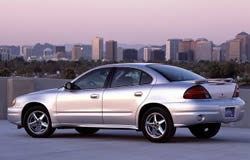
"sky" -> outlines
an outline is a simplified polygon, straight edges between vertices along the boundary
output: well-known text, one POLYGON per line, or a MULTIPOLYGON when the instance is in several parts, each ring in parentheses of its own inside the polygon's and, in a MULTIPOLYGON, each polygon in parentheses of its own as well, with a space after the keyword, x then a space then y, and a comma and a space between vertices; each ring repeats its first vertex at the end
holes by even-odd
POLYGON ((43 43, 47 42, 55 44, 78 43, 91 43, 91 40, 96 36, 102 37, 106 40, 116 40, 120 43, 135 44, 164 44, 167 39, 174 38, 206 38, 213 41, 218 44, 227 40, 234 38, 237 33, 244 31, 250 33, 250 0, 0 0, 0 45, 7 44, 21 45, 26 44, 34 44, 38 42, 43 43))

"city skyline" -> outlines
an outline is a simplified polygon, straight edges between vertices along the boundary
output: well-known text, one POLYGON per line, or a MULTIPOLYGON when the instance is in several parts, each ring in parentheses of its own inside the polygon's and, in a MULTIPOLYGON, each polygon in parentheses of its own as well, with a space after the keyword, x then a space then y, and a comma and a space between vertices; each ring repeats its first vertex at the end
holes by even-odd
POLYGON ((249 0, 241 0, 237 1, 231 0, 222 0, 218 1, 212 0, 191 0, 187 1, 179 0, 160 0, 156 1, 140 0, 129 0, 125 1, 109 0, 104 1, 92 0, 76 0, 72 1, 62 0, 45 0, 41 1, 25 0, 20 1, 16 0, 2 0, 0 14, 1 25, 0 36, 0 44, 26 45, 24 44, 32 45, 37 42, 59 44, 76 43, 81 42, 86 44, 90 44, 93 37, 98 36, 108 39, 114 39, 122 43, 139 44, 154 44, 159 45, 164 43, 167 39, 176 38, 190 38, 194 39, 206 37, 208 39, 214 41, 215 44, 220 44, 241 31, 250 32, 250 22, 246 20, 250 19, 250 11, 248 8, 250 4, 249 0))

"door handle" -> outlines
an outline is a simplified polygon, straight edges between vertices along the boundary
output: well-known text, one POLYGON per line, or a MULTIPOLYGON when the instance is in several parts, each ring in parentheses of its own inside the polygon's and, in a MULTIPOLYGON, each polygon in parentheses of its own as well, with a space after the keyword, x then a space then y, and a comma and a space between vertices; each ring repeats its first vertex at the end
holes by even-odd
POLYGON ((135 94, 134 95, 138 97, 142 96, 143 94, 140 90, 139 92, 135 92, 135 94))
POLYGON ((99 97, 99 95, 97 94, 93 94, 89 97, 93 99, 98 99, 99 97))

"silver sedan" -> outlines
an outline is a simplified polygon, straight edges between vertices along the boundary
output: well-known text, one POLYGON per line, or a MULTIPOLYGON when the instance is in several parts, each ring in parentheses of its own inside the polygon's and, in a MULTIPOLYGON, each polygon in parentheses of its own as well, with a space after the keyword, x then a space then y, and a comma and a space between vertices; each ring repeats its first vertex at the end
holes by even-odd
POLYGON ((142 131, 145 137, 152 142, 166 142, 174 136, 177 127, 188 127, 193 135, 199 138, 209 138, 215 136, 218 132, 222 123, 227 123, 241 120, 245 112, 244 101, 239 96, 239 87, 230 79, 206 79, 190 71, 181 68, 168 65, 154 64, 135 63, 133 64, 113 64, 101 66, 90 70, 84 73, 72 81, 67 83, 62 88, 48 90, 32 93, 18 97, 12 101, 12 105, 8 109, 8 117, 9 121, 15 124, 20 128, 24 127, 27 133, 33 137, 47 137, 53 134, 56 128, 60 129, 65 128, 75 128, 79 133, 84 135, 96 133, 100 129, 132 129, 142 131))

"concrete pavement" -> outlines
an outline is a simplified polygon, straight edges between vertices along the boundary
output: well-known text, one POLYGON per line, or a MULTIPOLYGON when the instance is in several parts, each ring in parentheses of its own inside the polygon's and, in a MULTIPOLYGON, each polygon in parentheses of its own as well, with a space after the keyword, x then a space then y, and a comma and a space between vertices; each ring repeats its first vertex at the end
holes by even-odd
POLYGON ((194 160, 199 159, 210 160, 233 160, 237 159, 242 160, 249 160, 250 156, 250 129, 230 128, 222 128, 219 134, 215 138, 208 140, 202 140, 193 137, 186 128, 178 129, 176 134, 172 141, 168 143, 159 144, 151 143, 144 138, 141 132, 122 130, 100 130, 96 135, 85 137, 70 129, 66 130, 57 130, 51 138, 39 139, 32 138, 27 135, 23 129, 17 130, 15 126, 5 121, 0 121, 0 160, 25 160, 29 159, 44 160, 52 159, 55 160, 93 160, 97 159, 110 160, 120 160, 124 159, 129 160, 147 160, 168 159, 172 160, 177 159, 194 160))

